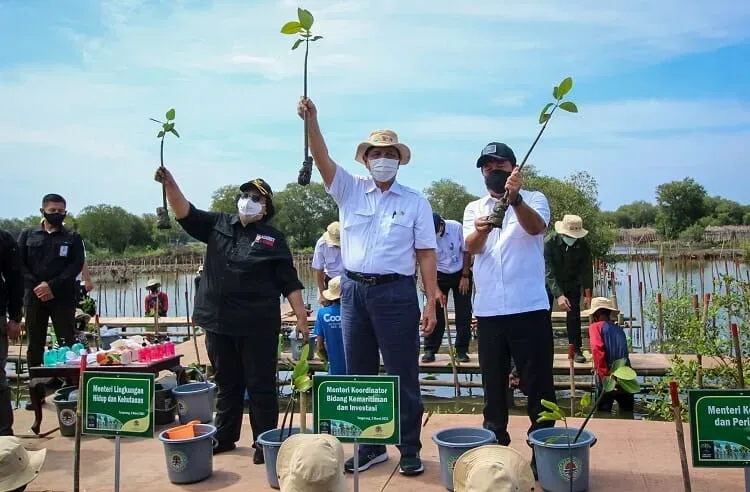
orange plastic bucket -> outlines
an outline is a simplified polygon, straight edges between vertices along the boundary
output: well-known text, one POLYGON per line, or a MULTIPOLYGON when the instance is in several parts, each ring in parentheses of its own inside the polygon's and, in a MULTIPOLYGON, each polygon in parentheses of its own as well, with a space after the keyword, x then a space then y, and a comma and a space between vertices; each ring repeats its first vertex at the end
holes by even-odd
POLYGON ((171 429, 166 433, 166 438, 174 440, 189 439, 195 437, 194 426, 202 423, 198 420, 194 420, 183 425, 177 426, 171 429))

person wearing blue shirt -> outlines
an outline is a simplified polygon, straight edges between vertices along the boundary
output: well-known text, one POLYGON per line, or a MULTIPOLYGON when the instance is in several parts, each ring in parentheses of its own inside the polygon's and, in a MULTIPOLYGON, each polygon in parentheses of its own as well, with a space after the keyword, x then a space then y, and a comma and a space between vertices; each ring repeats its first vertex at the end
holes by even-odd
POLYGON ((324 355, 329 364, 328 375, 346 375, 346 367, 343 339, 341 328, 341 306, 340 302, 341 292, 341 277, 337 276, 329 281, 328 288, 320 294, 331 304, 318 310, 314 329, 318 351, 324 355))

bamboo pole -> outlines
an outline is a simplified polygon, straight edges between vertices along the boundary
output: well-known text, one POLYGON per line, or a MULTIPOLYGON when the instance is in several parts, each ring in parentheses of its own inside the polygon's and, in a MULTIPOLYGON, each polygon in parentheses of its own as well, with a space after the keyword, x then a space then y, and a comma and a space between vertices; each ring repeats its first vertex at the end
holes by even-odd
POLYGON ((575 399, 576 395, 575 386, 575 361, 574 363, 575 350, 576 348, 574 344, 569 344, 568 352, 569 370, 570 396, 570 415, 572 418, 575 414, 575 399))
POLYGON ((82 408, 85 397, 85 390, 83 380, 87 365, 87 357, 81 357, 79 376, 78 393, 78 398, 76 408, 76 423, 74 449, 74 492, 79 492, 80 488, 80 451, 82 432, 82 408))
POLYGON ((188 338, 192 338, 194 345, 196 356, 197 365, 201 365, 200 359, 200 355, 195 334, 194 325, 194 321, 190 317, 189 302, 187 290, 185 292, 185 303, 186 315, 188 334, 188 338))
MULTIPOLYGON (((703 357, 701 353, 696 353, 696 357, 698 366, 696 373, 696 379, 698 388, 703 388, 703 367, 702 363, 703 361, 703 357)), ((701 320, 698 295, 694 293, 692 301, 693 308, 696 318, 696 320, 700 322, 701 320)), ((703 330, 701 330, 701 337, 703 337, 703 330)))
POLYGON ((744 371, 743 366, 742 355, 739 338, 738 327, 736 323, 731 323, 731 333, 733 341, 736 362, 738 374, 738 382, 739 388, 744 389, 745 386, 744 381, 744 371))
POLYGON ((456 356, 452 340, 449 320, 448 318, 447 301, 444 302, 442 307, 444 315, 445 329, 447 334, 449 350, 451 359, 451 365, 453 376, 455 391, 455 397, 460 399, 460 388, 456 356))
POLYGON ((615 309, 619 309, 616 290, 616 286, 615 271, 613 270, 610 274, 610 281, 612 293, 612 298, 615 309))
POLYGON ((672 403, 672 408, 675 422, 678 445, 680 457, 684 488, 685 492, 691 492, 691 485, 686 451, 685 446, 685 442, 679 398, 678 397, 678 389, 677 384, 674 380, 669 383, 672 403))
POLYGON ((657 296, 657 333, 659 348, 660 353, 663 352, 663 327, 664 329, 663 320, 663 312, 662 293, 658 291, 657 296))
POLYGON ((647 352, 646 338, 645 331, 645 324, 643 304, 643 282, 639 282, 638 290, 639 304, 640 309, 641 339, 641 343, 644 354, 647 352))
POLYGON ((632 275, 629 273, 627 276, 628 288, 628 292, 629 314, 629 325, 631 329, 631 337, 632 335, 633 325, 634 313, 633 309, 632 288, 632 275))

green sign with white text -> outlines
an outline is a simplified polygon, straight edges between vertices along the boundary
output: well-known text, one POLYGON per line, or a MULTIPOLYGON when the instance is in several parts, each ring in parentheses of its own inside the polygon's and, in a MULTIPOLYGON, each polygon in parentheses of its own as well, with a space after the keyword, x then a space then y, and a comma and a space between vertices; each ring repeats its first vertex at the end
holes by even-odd
POLYGON ((362 444, 400 444, 399 376, 315 376, 313 378, 313 410, 314 432, 333 435, 343 442, 356 442, 362 444))
POLYGON ((693 467, 750 467, 750 390, 690 390, 689 395, 689 414, 693 460, 693 467))
POLYGON ((154 374, 136 373, 92 372, 84 372, 84 382, 83 433, 88 434, 129 436, 153 438, 154 418, 154 374))

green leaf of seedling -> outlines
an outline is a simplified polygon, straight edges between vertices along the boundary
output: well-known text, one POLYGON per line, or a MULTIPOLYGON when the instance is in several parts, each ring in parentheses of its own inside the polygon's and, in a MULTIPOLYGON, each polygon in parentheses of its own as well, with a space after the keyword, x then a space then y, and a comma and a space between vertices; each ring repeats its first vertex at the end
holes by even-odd
POLYGON ((166 112, 166 118, 169 122, 170 121, 175 119, 175 109, 173 108, 166 112))
POLYGON ((556 403, 548 401, 549 400, 542 399, 541 402, 542 406, 551 411, 554 412, 556 411, 559 412, 559 407, 556 403))
POLYGON ((163 138, 165 134, 166 133, 162 130, 163 131, 159 131, 158 135, 157 133, 157 138, 163 138))
POLYGON ((573 81, 571 77, 568 77, 563 80, 559 86, 558 94, 560 98, 564 97, 572 88, 573 84, 573 81))
POLYGON ((603 388, 605 392, 609 392, 614 390, 616 385, 614 378, 608 376, 604 379, 603 384, 603 388))
POLYGON ((170 131, 174 128, 174 123, 172 122, 168 122, 170 123, 166 123, 163 127, 165 132, 169 132, 170 131))
POLYGON ((588 360, 590 360, 592 358, 591 353, 589 350, 584 350, 583 353, 584 357, 588 360))
POLYGON ((612 371, 615 371, 621 367, 622 367, 626 366, 627 360, 628 359, 622 358, 614 361, 611 368, 612 371))
POLYGON ((538 423, 540 423, 548 421, 553 421, 557 420, 550 416, 548 416, 544 415, 546 416, 541 416, 535 421, 538 423))
POLYGON ((569 101, 565 101, 560 104, 559 107, 564 110, 568 112, 574 113, 578 113, 578 109, 576 105, 573 102, 569 101))
POLYGON ((295 378, 294 383, 295 390, 301 393, 307 392, 312 386, 312 381, 308 375, 306 375, 295 378))
POLYGON ((302 28, 300 22, 296 21, 291 21, 284 24, 281 29, 281 33, 289 35, 297 34, 302 28))
POLYGON ((561 98, 561 96, 559 96, 559 90, 558 86, 555 86, 553 89, 553 96, 556 100, 560 100, 561 98))
POLYGON ((316 41, 324 38, 323 37, 323 36, 316 35, 318 36, 314 36, 311 40, 312 41, 316 41))
POLYGON ((590 393, 585 393, 583 397, 581 399, 579 403, 579 406, 583 407, 587 407, 591 405, 591 397, 590 393))
POLYGON ((173 128, 172 129, 171 127, 170 132, 173 134, 178 138, 180 138, 180 136, 178 132, 173 128))
POLYGON ((622 366, 615 370, 612 374, 616 377, 618 381, 626 380, 631 381, 636 380, 637 376, 636 372, 630 367, 626 366, 622 366))
POLYGON ((634 380, 624 380, 620 379, 619 384, 620 388, 629 393, 634 394, 640 392, 640 386, 638 382, 634 380))
POLYGON ((551 114, 545 114, 540 116, 540 124, 546 123, 551 118, 551 114))
POLYGON ((552 103, 547 103, 541 112, 539 118, 539 123, 541 124, 545 122, 549 119, 549 115, 547 115, 547 110, 555 104, 552 103))
POLYGON ((298 15, 299 23, 304 30, 310 30, 314 22, 314 18, 310 11, 304 9, 298 8, 298 15))
POLYGON ((291 49, 294 50, 296 50, 303 41, 303 39, 297 39, 293 45, 291 49))

